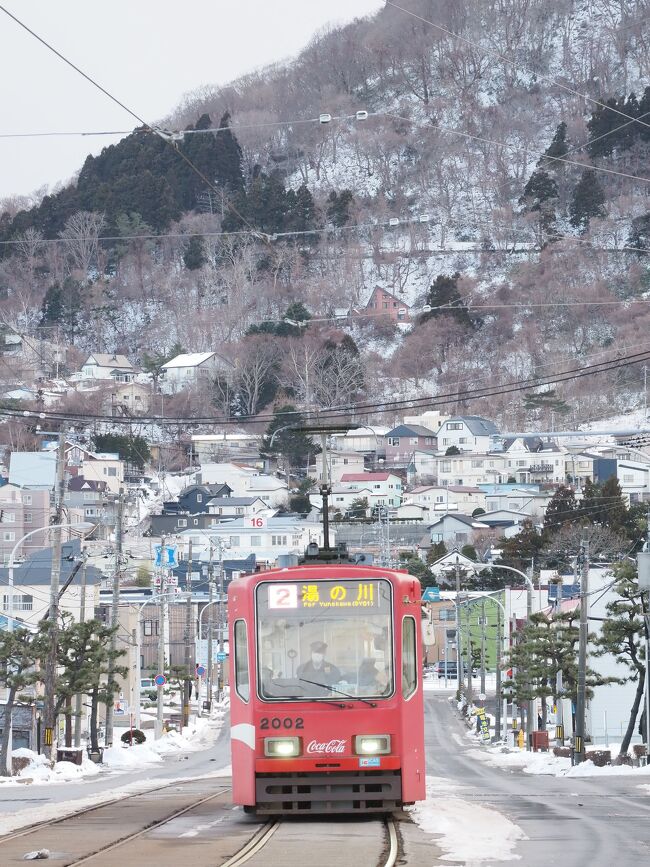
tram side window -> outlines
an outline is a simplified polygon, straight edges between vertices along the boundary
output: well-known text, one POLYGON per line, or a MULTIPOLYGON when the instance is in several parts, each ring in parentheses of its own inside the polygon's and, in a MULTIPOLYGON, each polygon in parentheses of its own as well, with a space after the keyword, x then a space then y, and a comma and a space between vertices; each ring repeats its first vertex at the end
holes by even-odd
POLYGON ((414 618, 410 617, 406 617, 403 621, 402 646, 402 689, 404 698, 408 698, 415 692, 417 683, 416 631, 416 624, 414 618))
POLYGON ((250 699, 250 684, 246 625, 243 620, 239 620, 234 624, 235 662, 235 685, 237 694, 246 702, 250 699))

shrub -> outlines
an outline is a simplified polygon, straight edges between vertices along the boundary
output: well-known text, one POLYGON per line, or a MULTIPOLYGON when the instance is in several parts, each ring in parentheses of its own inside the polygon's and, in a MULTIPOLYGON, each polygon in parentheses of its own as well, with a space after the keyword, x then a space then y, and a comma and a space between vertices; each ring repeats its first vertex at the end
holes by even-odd
POLYGON ((603 767, 611 763, 611 751, 607 750, 593 750, 587 753, 587 759, 591 761, 596 767, 603 767))
POLYGON ((121 739, 122 743, 129 744, 129 745, 136 744, 141 744, 146 741, 146 737, 144 733, 138 729, 129 730, 122 734, 121 739))

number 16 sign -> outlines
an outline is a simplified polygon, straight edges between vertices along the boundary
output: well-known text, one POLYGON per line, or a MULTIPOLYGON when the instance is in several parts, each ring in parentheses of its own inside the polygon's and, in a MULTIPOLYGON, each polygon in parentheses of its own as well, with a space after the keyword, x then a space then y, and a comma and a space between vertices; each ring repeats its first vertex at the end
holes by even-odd
POLYGON ((247 526, 256 529, 265 529, 267 526, 267 521, 266 517, 255 516, 247 517, 247 526))

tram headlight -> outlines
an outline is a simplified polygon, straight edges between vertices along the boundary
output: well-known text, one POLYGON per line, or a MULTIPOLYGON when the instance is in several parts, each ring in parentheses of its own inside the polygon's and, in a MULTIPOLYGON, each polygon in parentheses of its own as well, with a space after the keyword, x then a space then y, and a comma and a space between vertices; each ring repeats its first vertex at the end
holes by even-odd
POLYGON ((301 739, 298 737, 268 737, 264 739, 264 752, 265 756, 270 757, 284 758, 289 757, 295 757, 301 755, 301 739))
POLYGON ((381 734, 383 735, 357 735, 355 738, 355 751, 357 755, 385 755, 391 753, 391 739, 390 735, 381 734))

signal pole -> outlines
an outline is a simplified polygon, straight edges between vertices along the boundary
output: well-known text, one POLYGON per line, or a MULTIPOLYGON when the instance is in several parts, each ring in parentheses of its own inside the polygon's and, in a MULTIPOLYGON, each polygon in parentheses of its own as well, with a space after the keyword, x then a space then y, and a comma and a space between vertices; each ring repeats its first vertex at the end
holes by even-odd
POLYGON ((455 599, 456 615, 456 652, 457 674, 457 697, 459 701, 463 689, 462 666, 461 631, 460 620, 460 563, 457 555, 455 566, 456 595, 455 599))
MULTIPOLYGON (((85 623, 86 584, 87 570, 87 562, 88 556, 86 550, 82 554, 83 559, 81 570, 80 605, 79 623, 85 623)), ((74 736, 74 746, 78 749, 81 745, 82 711, 82 704, 83 698, 82 694, 75 695, 75 713, 74 736)))
MULTIPOLYGON (((158 670, 157 674, 164 675, 165 671, 165 626, 166 604, 165 595, 167 591, 166 573, 164 566, 161 566, 161 580, 160 584, 161 592, 159 603, 158 662, 158 670)), ((164 686, 162 685, 157 687, 157 709, 155 729, 155 739, 159 739, 162 735, 163 725, 164 695, 164 686)), ((165 536, 161 536, 161 562, 164 563, 165 547, 165 536)))
POLYGON ((208 712, 211 710, 213 677, 213 606, 214 598, 214 565, 213 561, 214 551, 213 545, 211 540, 209 552, 209 565, 208 569, 209 589, 207 647, 207 660, 206 662, 207 672, 206 680, 207 692, 208 712))

